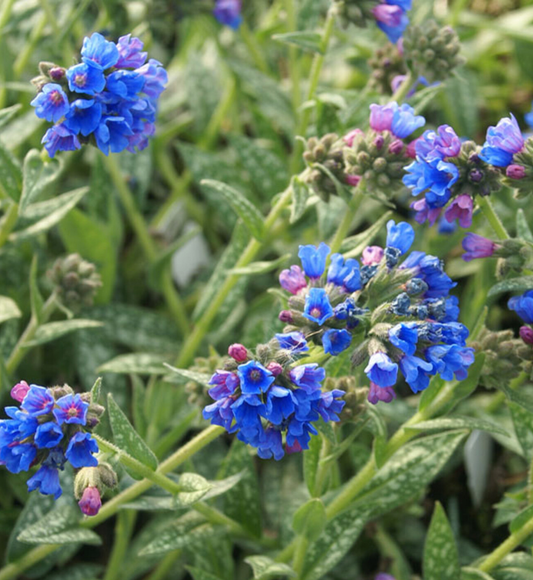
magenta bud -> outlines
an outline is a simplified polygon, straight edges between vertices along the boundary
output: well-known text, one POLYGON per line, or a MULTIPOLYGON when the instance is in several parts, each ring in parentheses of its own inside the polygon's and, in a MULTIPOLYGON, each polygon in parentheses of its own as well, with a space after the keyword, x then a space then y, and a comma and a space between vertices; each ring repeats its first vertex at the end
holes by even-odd
POLYGON ((388 150, 391 154, 395 155, 399 155, 403 152, 404 148, 404 144, 401 140, 397 139, 396 139, 389 145, 388 150))
POLYGON ((270 362, 267 366, 266 368, 275 376, 279 376, 283 371, 283 367, 279 363, 275 362, 270 362))
POLYGON ((522 179, 526 177, 526 171, 524 167, 520 165, 516 164, 512 164, 507 167, 506 172, 507 177, 511 178, 512 179, 522 179))
POLYGON ((374 140, 374 144, 377 149, 379 150, 383 147, 384 141, 384 137, 381 135, 377 135, 374 140))
POLYGON ((356 187, 359 183, 361 179, 361 177, 357 175, 346 175, 345 177, 345 181, 347 185, 354 187, 356 187))
POLYGON ((529 326, 525 326, 525 325, 520 328, 519 332, 520 336, 524 342, 525 343, 529 345, 533 345, 533 329, 529 326))
POLYGON ((370 380, 370 389, 368 395, 368 401, 374 405, 381 401, 388 403, 396 398, 396 394, 392 386, 386 387, 381 387, 370 380))
POLYGON ((284 310, 280 312, 279 316, 279 320, 286 323, 291 323, 293 320, 293 316, 290 310, 284 310))
POLYGON ((246 348, 242 344, 236 343, 228 347, 228 355, 238 362, 242 362, 246 361, 248 357, 248 353, 246 348))
POLYGON ((379 264, 383 258, 384 252, 383 248, 378 246, 368 246, 363 250, 361 258, 363 265, 368 265, 379 264))
POLYGON ((21 382, 16 384, 11 390, 11 397, 15 400, 19 402, 23 401, 30 387, 26 381, 22 380, 21 382))
POLYGON ((363 130, 356 128, 351 131, 344 136, 343 140, 348 147, 352 147, 354 141, 357 136, 363 134, 363 130))
POLYGON ((58 81, 60 80, 64 77, 66 72, 64 68, 60 67, 54 67, 50 69, 49 74, 50 78, 54 80, 54 81, 58 81))
POLYGON ((101 498, 99 490, 95 487, 87 487, 84 491, 81 499, 78 504, 82 512, 83 513, 88 516, 95 516, 99 511, 102 505, 101 498))
POLYGON ((279 276, 280 285, 286 290, 292 294, 296 295, 299 291, 307 286, 307 282, 303 272, 299 266, 294 265, 289 268, 291 269, 286 269, 281 272, 279 276))
POLYGON ((471 170, 469 174, 469 178, 472 182, 477 183, 478 183, 482 180, 484 176, 483 172, 479 169, 475 168, 471 170))
POLYGON ((416 159, 416 143, 419 139, 415 139, 408 144, 405 151, 407 156, 412 159, 416 159))

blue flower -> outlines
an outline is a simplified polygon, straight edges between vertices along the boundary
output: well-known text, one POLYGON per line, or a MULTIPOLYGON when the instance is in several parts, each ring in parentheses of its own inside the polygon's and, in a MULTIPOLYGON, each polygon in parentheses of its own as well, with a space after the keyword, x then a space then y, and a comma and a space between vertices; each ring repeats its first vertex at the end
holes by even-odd
POLYGON ((513 155, 521 151, 524 146, 524 139, 515 118, 511 113, 510 118, 502 118, 495 127, 492 126, 488 129, 485 143, 479 155, 482 160, 495 166, 502 167, 508 166, 513 161, 513 155))
POLYGON ((508 302, 508 308, 514 311, 521 317, 523 321, 529 324, 533 323, 533 290, 527 290, 523 295, 510 298, 508 302))
POLYGON ((60 427, 54 422, 48 422, 38 426, 35 435, 34 441, 38 448, 51 448, 56 447, 63 438, 63 433, 60 427))
POLYGON ((51 412, 54 406, 54 399, 49 390, 44 387, 36 385, 30 385, 30 388, 23 401, 21 404, 21 408, 28 413, 34 416, 45 415, 51 412))
POLYGON ((401 5, 396 5, 389 1, 380 3, 371 10, 376 20, 377 25, 387 36, 392 43, 396 43, 400 39, 409 23, 409 19, 401 5))
POLYGON ((288 419, 295 409, 295 401, 291 390, 275 385, 272 386, 268 392, 266 406, 265 418, 275 425, 280 425, 284 419, 288 419))
POLYGON ((258 456, 264 459, 268 459, 274 457, 275 460, 280 460, 284 455, 282 440, 281 431, 273 427, 269 427, 261 432, 260 435, 257 447, 258 456))
POLYGON ((113 42, 108 41, 100 34, 96 32, 89 37, 84 38, 83 44, 81 52, 83 62, 95 65, 102 70, 105 70, 114 66, 119 61, 119 50, 113 42))
POLYGON ((287 447, 291 449, 291 451, 308 449, 311 434, 316 435, 318 433, 315 427, 310 423, 306 421, 301 421, 294 417, 288 423, 286 439, 287 443, 287 447))
POLYGON ((402 323, 398 324, 389 330, 389 338, 391 343, 408 355, 413 355, 415 352, 418 339, 418 335, 417 324, 413 322, 408 323, 402 323))
POLYGON ((235 417, 237 427, 243 432, 251 432, 255 431, 259 432, 262 428, 261 423, 260 416, 265 414, 266 410, 265 406, 257 395, 241 395, 232 405, 232 410, 235 417))
POLYGON ((327 282, 342 288, 345 292, 352 293, 361 288, 361 280, 359 267, 359 263, 354 259, 347 259, 346 262, 341 254, 336 253, 331 256, 331 262, 328 271, 327 282))
POLYGON ((238 29, 242 21, 241 8, 241 0, 216 0, 216 5, 213 11, 213 14, 220 23, 229 27, 235 30, 238 29))
POLYGON ((387 222, 387 239, 386 243, 387 247, 392 247, 398 249, 402 255, 406 253, 409 250, 413 243, 415 238, 415 233, 413 227, 409 224, 405 222, 401 222, 396 225, 393 219, 387 222))
POLYGON ((334 312, 325 289, 323 288, 311 288, 306 298, 304 311, 303 315, 308 319, 320 325, 333 316, 334 312))
POLYGON ((415 393, 426 389, 429 384, 429 378, 428 373, 433 373, 433 365, 416 356, 405 356, 400 359, 399 363, 400 369, 411 389, 415 393))
POLYGON ((319 367, 317 363, 312 363, 308 364, 300 365, 290 370, 289 375, 291 381, 307 394, 311 394, 321 389, 321 383, 325 378, 325 371, 323 368, 319 367))
POLYGON ((63 122, 62 124, 56 125, 47 130, 41 142, 44 144, 49 156, 53 158, 58 150, 61 151, 72 151, 80 148, 81 145, 76 135, 63 122))
POLYGON ((68 460, 74 468, 91 467, 96 467, 98 463, 97 459, 92 455, 98 452, 98 446, 96 441, 89 433, 77 432, 72 437, 69 442, 65 455, 68 460))
POLYGON ((432 374, 440 374, 441 378, 447 381, 452 380, 454 377, 458 380, 462 380, 467 377, 468 368, 474 361, 474 349, 456 345, 437 345, 429 347, 426 351, 426 355, 428 359, 433 365, 432 374))
POLYGON ((34 476, 27 481, 28 491, 33 491, 37 489, 39 490, 41 494, 49 495, 53 495, 56 500, 62 495, 62 491, 59 480, 59 474, 58 469, 48 465, 43 464, 35 474, 34 476))
POLYGON ((364 371, 372 382, 381 387, 389 387, 394 385, 397 381, 398 365, 392 361, 386 353, 382 352, 376 352, 371 356, 368 364, 364 371))
POLYGON ((425 125, 425 117, 415 115, 414 109, 409 104, 403 104, 395 110, 392 121, 391 132, 397 137, 401 139, 405 138, 412 134, 417 129, 425 125))
POLYGON ((90 404, 84 401, 79 394, 70 394, 62 397, 56 401, 56 407, 53 411, 53 414, 56 419, 58 424, 61 425, 64 423, 69 424, 75 424, 86 425, 87 413, 90 404))
POLYGON ((235 373, 226 371, 217 370, 212 376, 209 382, 209 385, 215 385, 214 387, 208 390, 208 393, 215 401, 229 396, 233 394, 239 385, 239 378, 235 373))
POLYGON ((318 247, 311 245, 300 245, 298 255, 301 261, 305 274, 312 279, 317 279, 321 277, 325 270, 326 260, 330 252, 330 248, 322 241, 318 247))
POLYGON ((403 178, 403 182, 408 188, 412 189, 412 194, 417 195, 426 191, 426 201, 428 208, 433 209, 443 207, 450 199, 450 189, 459 178, 459 172, 457 166, 450 162, 447 162, 439 159, 435 159, 430 163, 421 160, 417 160, 405 168, 407 174, 403 178))
POLYGON ((318 411, 325 422, 332 421, 337 422, 340 420, 339 415, 345 405, 345 400, 338 400, 345 395, 344 391, 335 388, 334 390, 322 393, 317 406, 318 411))
POLYGON ((258 362, 252 360, 244 364, 239 365, 237 370, 240 381, 242 392, 247 395, 258 394, 262 392, 266 392, 275 380, 275 376, 271 372, 258 362))
POLYGON ((274 335, 277 340, 281 349, 291 350, 294 353, 300 353, 307 352, 309 349, 307 342, 303 333, 296 331, 282 334, 280 333, 274 335))
POLYGON ((214 403, 206 406, 203 410, 203 415, 204 419, 209 420, 214 425, 218 425, 224 427, 230 434, 236 431, 238 427, 236 425, 232 427, 234 416, 232 406, 235 401, 235 399, 230 396, 218 400, 214 403))
POLYGON ((329 329, 323 334, 322 341, 323 347, 325 352, 334 356, 336 356, 348 348, 352 339, 351 333, 344 329, 336 330, 338 329, 329 329))
POLYGON ((106 77, 106 89, 110 94, 106 95, 107 100, 111 99, 117 102, 123 99, 131 101, 137 100, 137 94, 142 91, 145 83, 145 77, 137 72, 124 70, 117 70, 106 77))
POLYGON ((166 71, 160 62, 154 59, 150 59, 146 64, 134 71, 144 78, 143 93, 150 99, 158 99, 161 93, 165 90, 165 86, 168 82, 168 76, 166 71))
POLYGON ((444 322, 450 322, 457 321, 459 317, 460 312, 459 303, 459 299, 455 296, 450 296, 446 298, 446 310, 445 317, 441 320, 444 322))
POLYGON ((106 84, 106 80, 102 71, 100 68, 92 64, 80 63, 69 68, 66 72, 69 88, 72 91, 89 95, 93 95, 102 91, 106 84))
POLYGON ((9 472, 17 474, 23 471, 28 471, 36 458, 37 451, 35 445, 28 443, 15 443, 9 446, 4 446, 0 447, 0 462, 5 465, 9 472))
POLYGON ((36 108, 35 112, 38 117, 54 123, 58 121, 69 112, 69 102, 67 96, 60 85, 53 83, 47 83, 30 104, 36 108))
POLYGON ((116 45, 119 53, 119 57, 116 63, 116 68, 137 68, 141 66, 145 63, 147 57, 147 53, 142 51, 144 45, 140 39, 135 37, 132 38, 130 34, 120 37, 116 45))
POLYGON ((97 146, 105 155, 109 155, 109 150, 114 153, 120 152, 127 148, 129 144, 128 137, 134 134, 130 126, 126 121, 124 117, 119 117, 107 116, 102 118, 100 123, 94 134, 96 139, 97 146))
POLYGON ((97 129, 102 116, 102 104, 92 99, 77 99, 71 104, 71 108, 66 118, 65 124, 67 128, 76 134, 80 133, 84 136, 87 136, 97 129))

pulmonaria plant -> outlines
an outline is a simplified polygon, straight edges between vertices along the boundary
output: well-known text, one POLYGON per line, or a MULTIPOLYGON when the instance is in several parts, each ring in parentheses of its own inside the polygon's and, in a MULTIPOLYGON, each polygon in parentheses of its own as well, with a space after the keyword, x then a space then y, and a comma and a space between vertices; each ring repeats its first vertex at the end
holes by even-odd
POLYGON ((279 334, 267 345, 259 345, 254 355, 241 345, 234 345, 229 349, 230 359, 223 370, 219 370, 211 376, 209 394, 215 403, 204 407, 203 416, 213 424, 222 426, 230 433, 237 433, 238 439, 256 448, 260 457, 265 459, 273 457, 279 461, 287 453, 297 452, 308 448, 310 436, 317 433, 314 423, 321 417, 325 421, 336 421, 345 403, 340 398, 345 394, 342 390, 323 391, 321 386, 326 371, 315 363, 296 365, 292 362, 309 348, 302 333, 295 332, 285 334, 279 334))
POLYGON ((39 490, 42 494, 53 495, 56 499, 62 494, 59 473, 68 461, 75 470, 87 467, 98 467, 98 459, 94 456, 98 451, 98 444, 90 433, 97 425, 104 410, 101 406, 91 402, 89 394, 77 394, 67 385, 60 387, 47 388, 36 385, 29 385, 23 380, 11 390, 11 397, 20 403, 20 407, 10 406, 4 409, 10 419, 0 420, 0 461, 12 474, 28 471, 35 466, 40 467, 27 482, 28 491, 39 490))
POLYGON ((352 361, 356 367, 366 362, 365 372, 370 381, 369 401, 373 403, 380 401, 390 402, 396 395, 393 386, 397 383, 399 369, 414 393, 426 389, 431 376, 439 374, 445 380, 466 378, 468 367, 474 362, 474 350, 465 346, 469 329, 457 322, 459 313, 458 299, 448 294, 456 284, 447 276, 439 259, 421 252, 411 252, 402 262, 400 258, 408 252, 414 240, 414 231, 410 225, 404 222, 396 224, 391 220, 387 226, 388 233, 386 247, 372 246, 365 249, 361 258, 362 266, 354 259, 345 259, 339 254, 330 255, 330 265, 326 273, 326 263, 330 249, 323 243, 318 247, 301 245, 299 254, 303 269, 295 265, 281 273, 280 282, 283 288, 292 294, 289 300, 289 310, 280 312, 280 319, 289 325, 283 330, 288 333, 298 331, 321 346, 327 354, 335 356, 349 348, 353 348, 352 361))
POLYGON ((466 228, 471 226, 475 199, 476 195, 487 196, 501 188, 500 173, 484 161, 477 145, 472 140, 462 143, 452 127, 443 124, 436 131, 428 130, 416 141, 414 147, 416 155, 415 161, 405 168, 407 173, 403 178, 403 182, 412 192, 413 196, 424 195, 410 205, 416 211, 415 220, 420 223, 428 221, 431 226, 442 216, 448 223, 458 222, 461 227, 466 228))
POLYGON ((50 63, 41 63, 41 75, 33 80, 40 92, 31 102, 38 117, 54 123, 44 136, 42 142, 51 157, 58 151, 72 151, 80 148, 82 144, 90 143, 96 146, 106 155, 110 152, 117 153, 126 149, 132 153, 146 148, 150 137, 154 134, 158 100, 167 82, 167 74, 161 63, 153 59, 147 60, 147 53, 142 51, 143 45, 140 39, 127 35, 120 38, 117 43, 109 42, 98 32, 89 37, 85 37, 81 51, 81 62, 66 69, 50 63))

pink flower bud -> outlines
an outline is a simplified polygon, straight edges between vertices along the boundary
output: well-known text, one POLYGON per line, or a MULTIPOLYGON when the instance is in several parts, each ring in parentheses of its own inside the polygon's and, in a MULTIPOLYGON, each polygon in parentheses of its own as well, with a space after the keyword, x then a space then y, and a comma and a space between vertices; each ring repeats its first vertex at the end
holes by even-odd
POLYGON ((389 145, 388 150, 391 154, 398 155, 402 153, 404 149, 404 144, 401 140, 397 139, 396 139, 389 145))
POLYGON ((22 381, 14 386, 11 391, 11 397, 15 400, 19 402, 23 401, 30 387, 26 381, 22 380, 22 381))
POLYGON ((383 147, 384 141, 384 137, 381 135, 377 135, 374 140, 374 144, 377 149, 379 150, 383 147))
POLYGON ((507 177, 511 178, 512 179, 522 179, 526 177, 526 171, 524 167, 520 165, 516 164, 512 164, 507 167, 506 172, 507 177))
POLYGON ((61 67, 54 67, 50 69, 49 74, 51 78, 55 81, 61 80, 65 75, 65 69, 61 67))
POLYGON ((416 159, 416 143, 418 140, 418 138, 409 143, 407 146, 406 151, 406 155, 412 159, 416 159))
POLYGON ((525 343, 529 345, 533 345, 533 329, 530 327, 525 325, 520 328, 519 332, 520 336, 525 343))
POLYGON ((293 320, 293 316, 290 310, 284 310, 280 312, 279 316, 279 320, 286 323, 291 323, 293 320))
POLYGON ((236 343, 228 347, 228 355, 233 358, 237 362, 242 362, 246 361, 248 357, 248 353, 246 348, 242 344, 236 343))
POLYGON ((363 133, 362 129, 356 128, 351 131, 344 136, 343 139, 345 143, 348 147, 352 147, 355 139, 358 135, 362 135, 363 133))
POLYGON ((371 265, 380 263, 383 257, 384 252, 383 248, 376 246, 368 246, 363 250, 361 258, 363 265, 371 265))
POLYGON ((279 376, 283 371, 283 367, 279 363, 275 362, 271 362, 267 365, 267 369, 275 376, 279 376))
POLYGON ((102 505, 101 498, 99 490, 95 487, 87 487, 84 491, 81 499, 78 504, 82 512, 86 515, 91 516, 95 516, 99 511, 102 505))
POLYGON ((345 177, 345 181, 347 185, 354 187, 356 187, 359 183, 361 179, 361 177, 357 175, 346 175, 345 177))

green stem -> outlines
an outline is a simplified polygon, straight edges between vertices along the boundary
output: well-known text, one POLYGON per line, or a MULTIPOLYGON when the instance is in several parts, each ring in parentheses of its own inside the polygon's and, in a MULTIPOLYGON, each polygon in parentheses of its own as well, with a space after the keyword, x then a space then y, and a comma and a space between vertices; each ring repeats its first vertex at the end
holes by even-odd
POLYGON ((26 346, 26 343, 32 340, 36 332, 40 325, 45 323, 50 317, 56 308, 56 296, 54 292, 48 299, 43 306, 40 315, 40 320, 38 320, 36 316, 32 315, 28 325, 16 344, 6 363, 6 370, 8 375, 12 375, 27 352, 29 347, 26 346))
MULTIPOLYGON (((239 275, 231 274, 226 278, 219 291, 216 297, 211 303, 197 323, 193 331, 186 341, 176 362, 176 366, 183 368, 187 366, 193 358, 196 351, 203 339, 209 329, 211 323, 230 292, 239 279, 239 275)), ((271 210, 264 223, 265 229, 265 237, 267 240, 270 231, 278 218, 290 201, 292 194, 290 186, 279 198, 277 202, 271 210)), ((250 242, 237 262, 234 267, 239 268, 245 267, 252 261, 263 246, 262 242, 257 241, 254 237, 250 242)))
POLYGON ((413 78, 412 73, 409 72, 406 76, 404 80, 391 97, 391 101, 395 101, 399 104, 405 100, 413 82, 413 78))
MULTIPOLYGON (((301 104, 301 92, 300 85, 301 79, 298 53, 298 49, 294 46, 289 46, 289 66, 292 89, 292 96, 293 110, 297 113, 301 104)), ((293 32, 297 30, 297 24, 295 0, 285 0, 285 7, 287 14, 287 18, 288 32, 293 32)))
POLYGON ((212 147, 220 130, 221 125, 228 114, 236 99, 236 83, 234 78, 232 77, 229 81, 223 96, 212 115, 208 125, 204 132, 203 138, 201 139, 200 146, 207 149, 212 147))
POLYGON ((173 445, 183 437, 190 427, 198 415, 198 410, 194 409, 177 425, 161 438, 159 440, 155 445, 153 449, 157 457, 161 457, 165 455, 173 445))
POLYGON ((518 530, 510 535, 507 539, 484 559, 476 568, 481 571, 488 573, 496 566, 511 552, 525 541, 533 532, 533 516, 527 523, 518 530))
POLYGON ((358 187, 348 206, 347 210, 342 220, 337 229, 333 239, 330 245, 332 255, 340 250, 341 246, 349 231, 353 221, 359 209, 364 197, 364 192, 358 187))
POLYGON ((174 569, 176 563, 181 556, 183 550, 180 549, 167 553, 155 569, 147 578, 147 580, 164 580, 170 573, 170 571, 174 569))
POLYGON ((33 29, 28 40, 24 45, 23 50, 18 55, 13 65, 13 69, 15 78, 19 78, 22 74, 41 37, 47 22, 47 18, 44 13, 41 18, 33 29))
POLYGON ((130 511, 122 511, 118 515, 115 527, 115 540, 104 577, 104 580, 116 580, 120 577, 128 548, 130 539, 135 521, 136 512, 130 511))
POLYGON ((12 231, 16 224, 18 217, 18 211, 19 207, 17 203, 12 203, 9 207, 4 216, 0 225, 0 248, 4 245, 8 239, 12 231))
MULTIPOLYGON (((104 163, 116 188, 131 225, 137 237, 149 264, 153 264, 157 259, 157 250, 154 242, 149 232, 142 214, 138 211, 134 197, 123 176, 117 161, 116 156, 112 155, 104 156, 104 163)), ((163 275, 161 282, 162 286, 161 290, 174 317, 183 335, 187 336, 189 332, 189 324, 185 307, 172 281, 170 273, 163 275)))
POLYGON ((329 454, 331 450, 331 441, 326 437, 322 437, 322 443, 319 460, 315 481, 313 497, 320 498, 324 492, 325 484, 331 468, 330 462, 325 462, 324 460, 329 454))
MULTIPOLYGON (((328 11, 324 29, 321 40, 319 50, 314 57, 311 69, 308 91, 306 95, 306 101, 311 101, 315 95, 324 61, 324 56, 327 51, 331 38, 333 32, 336 14, 336 9, 333 4, 328 11)), ((302 111, 296 134, 305 138, 311 115, 311 108, 307 107, 302 111)), ((291 162, 291 173, 296 173, 301 163, 301 157, 303 150, 303 143, 299 140, 296 141, 291 162)))
POLYGON ((301 580, 303 578, 302 574, 305 560, 305 557, 309 543, 306 537, 302 535, 297 537, 296 544, 292 565, 293 570, 295 571, 297 576, 297 580, 301 580))
POLYGON ((46 545, 42 545, 29 551, 19 560, 9 564, 0 570, 0 580, 10 580, 18 577, 25 571, 51 554, 56 550, 65 547, 60 544, 48 544, 46 545))
POLYGON ((266 75, 270 75, 269 67, 265 58, 264 58, 262 49, 258 45, 257 40, 244 21, 239 28, 240 34, 257 68, 266 75))
POLYGON ((491 201, 488 196, 477 196, 477 202, 483 213, 491 225, 500 240, 510 239, 510 236, 503 224, 501 220, 495 211, 491 201))
POLYGON ((4 0, 1 12, 0 13, 0 33, 2 33, 2 29, 6 26, 10 18, 12 9, 15 2, 15 0, 4 0))

